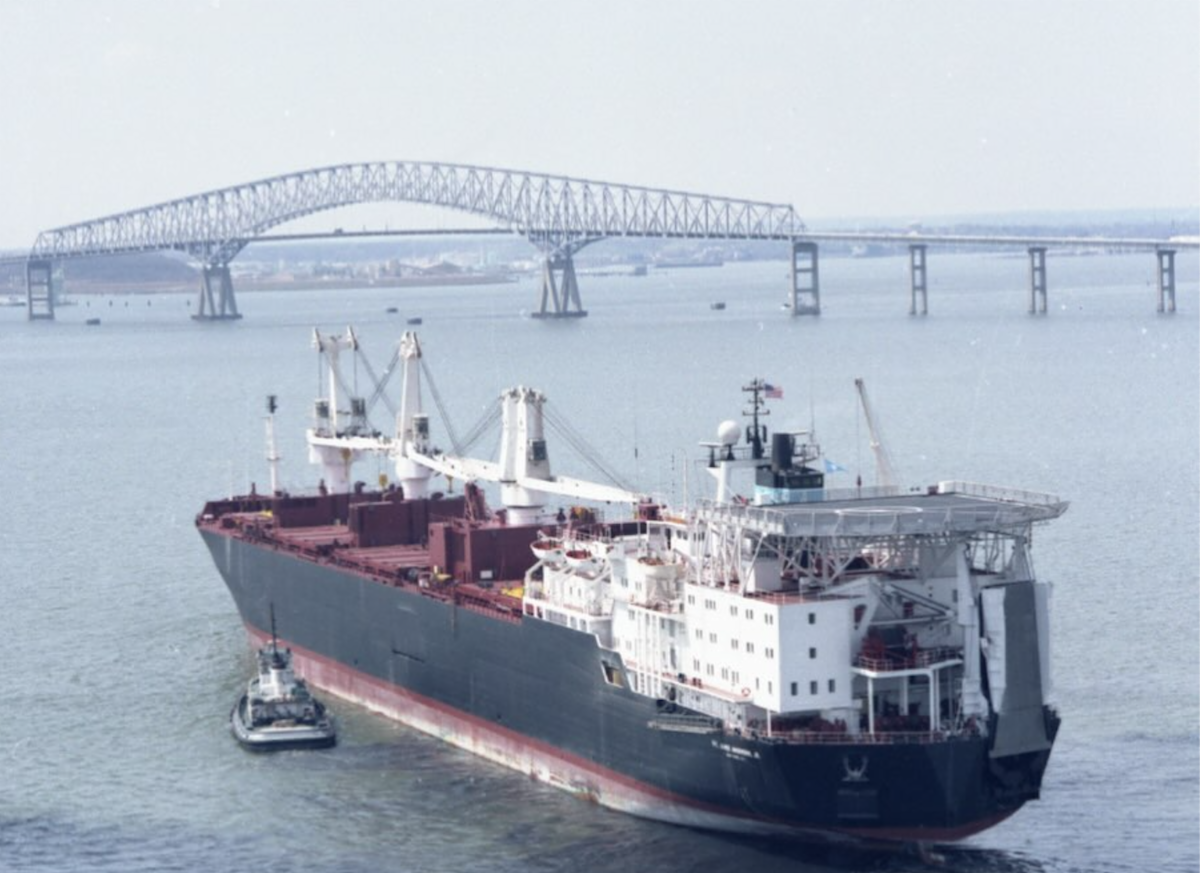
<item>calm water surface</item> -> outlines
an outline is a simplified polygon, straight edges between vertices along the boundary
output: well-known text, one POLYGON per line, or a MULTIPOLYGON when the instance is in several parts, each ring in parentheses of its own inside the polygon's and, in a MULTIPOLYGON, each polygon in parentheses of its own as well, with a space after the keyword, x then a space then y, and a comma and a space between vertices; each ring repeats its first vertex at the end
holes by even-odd
MULTIPOLYGON (((330 752, 248 756, 230 739, 226 713, 253 666, 237 614, 191 523, 205 500, 266 483, 262 400, 277 393, 283 480, 296 489, 312 482, 301 435, 318 381, 310 330, 355 326, 377 371, 387 363, 407 316, 421 316, 425 355, 460 435, 503 388, 535 385, 626 480, 677 501, 702 492, 699 443, 742 410, 741 385, 758 375, 785 386, 768 425, 815 428, 829 458, 870 480, 871 458, 852 383, 864 376, 901 477, 914 485, 959 478, 1060 493, 1073 503, 1065 518, 1036 532, 1038 575, 1053 581, 1055 697, 1065 719, 1040 800, 985 835, 946 851, 945 869, 969 871, 1195 871, 1198 839, 1198 528, 1200 524, 1200 354, 1196 258, 1180 258, 1177 315, 1155 314, 1152 255, 1050 258, 1050 315, 1026 315, 1025 259, 936 254, 930 258, 930 316, 909 318, 905 258, 825 261, 822 317, 792 320, 780 310, 787 266, 780 262, 580 280, 589 319, 545 324, 524 317, 537 298, 532 280, 492 287, 243 294, 241 323, 194 324, 186 297, 104 297, 62 309, 55 324, 27 324, 20 309, 0 309, 0 470, 3 474, 0 639, 5 686, 0 702, 0 870, 542 871, 921 869, 915 858, 820 859, 791 846, 725 838, 632 819, 581 802, 334 699, 342 743, 330 752)), ((594 475, 560 443, 550 446, 556 471, 594 475)))

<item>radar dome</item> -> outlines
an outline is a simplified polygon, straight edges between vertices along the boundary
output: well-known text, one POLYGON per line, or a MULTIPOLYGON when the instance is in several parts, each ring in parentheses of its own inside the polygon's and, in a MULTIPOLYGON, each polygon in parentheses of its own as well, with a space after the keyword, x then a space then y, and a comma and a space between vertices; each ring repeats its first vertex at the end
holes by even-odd
POLYGON ((737 444, 740 436, 740 426, 735 420, 726 420, 719 425, 718 430, 718 440, 721 445, 726 446, 732 446, 737 444))

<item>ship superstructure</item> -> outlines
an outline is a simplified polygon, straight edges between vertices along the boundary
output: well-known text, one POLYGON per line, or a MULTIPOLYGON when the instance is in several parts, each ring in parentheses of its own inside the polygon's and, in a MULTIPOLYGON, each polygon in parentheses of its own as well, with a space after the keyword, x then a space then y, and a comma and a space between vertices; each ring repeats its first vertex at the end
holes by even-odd
POLYGON ((886 485, 826 488, 822 455, 812 432, 767 434, 761 380, 747 385, 749 425, 725 422, 707 449, 717 497, 674 510, 626 488, 551 475, 541 393, 524 387, 503 392, 501 457, 487 462, 435 450, 420 399, 417 337, 408 333, 400 345, 404 387, 394 436, 370 435, 361 423, 309 432, 325 486, 318 496, 241 497, 209 504, 197 521, 253 638, 259 641, 270 606, 310 681, 483 755, 615 808, 681 824, 810 838, 924 843, 962 838, 1005 818, 1037 794, 1059 721, 1049 702, 1048 585, 1033 578, 1032 528, 1061 514, 1067 505, 1053 496, 948 480, 914 491, 886 485), (347 475, 356 452, 382 452, 394 462, 398 483, 370 491, 347 475), (431 474, 469 483, 460 497, 445 497, 428 486, 431 474), (504 509, 489 511, 477 482, 497 486, 504 509), (566 496, 577 505, 551 509, 554 496, 566 496))

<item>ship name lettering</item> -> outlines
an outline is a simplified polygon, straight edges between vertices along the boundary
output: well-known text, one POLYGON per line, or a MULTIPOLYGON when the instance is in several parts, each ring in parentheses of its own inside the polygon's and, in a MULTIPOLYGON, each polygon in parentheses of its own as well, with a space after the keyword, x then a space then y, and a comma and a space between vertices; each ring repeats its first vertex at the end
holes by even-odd
POLYGON ((759 752, 736 747, 731 745, 713 740, 712 745, 720 750, 730 757, 741 759, 760 759, 759 752))

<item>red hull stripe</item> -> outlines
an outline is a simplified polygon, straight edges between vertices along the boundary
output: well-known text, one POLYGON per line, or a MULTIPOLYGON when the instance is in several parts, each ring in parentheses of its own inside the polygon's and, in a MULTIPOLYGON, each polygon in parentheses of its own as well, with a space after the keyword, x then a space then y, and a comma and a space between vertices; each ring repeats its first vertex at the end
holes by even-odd
MULTIPOLYGON (((611 808, 650 818, 674 823, 742 833, 781 834, 802 838, 841 841, 846 839, 891 842, 954 842, 991 827, 1013 814, 1011 810, 958 828, 804 828, 776 819, 765 818, 708 804, 639 781, 566 751, 357 671, 339 662, 283 640, 292 650, 299 672, 314 685, 474 753, 611 808)), ((265 646, 271 638, 249 624, 244 625, 254 646, 265 646)))

